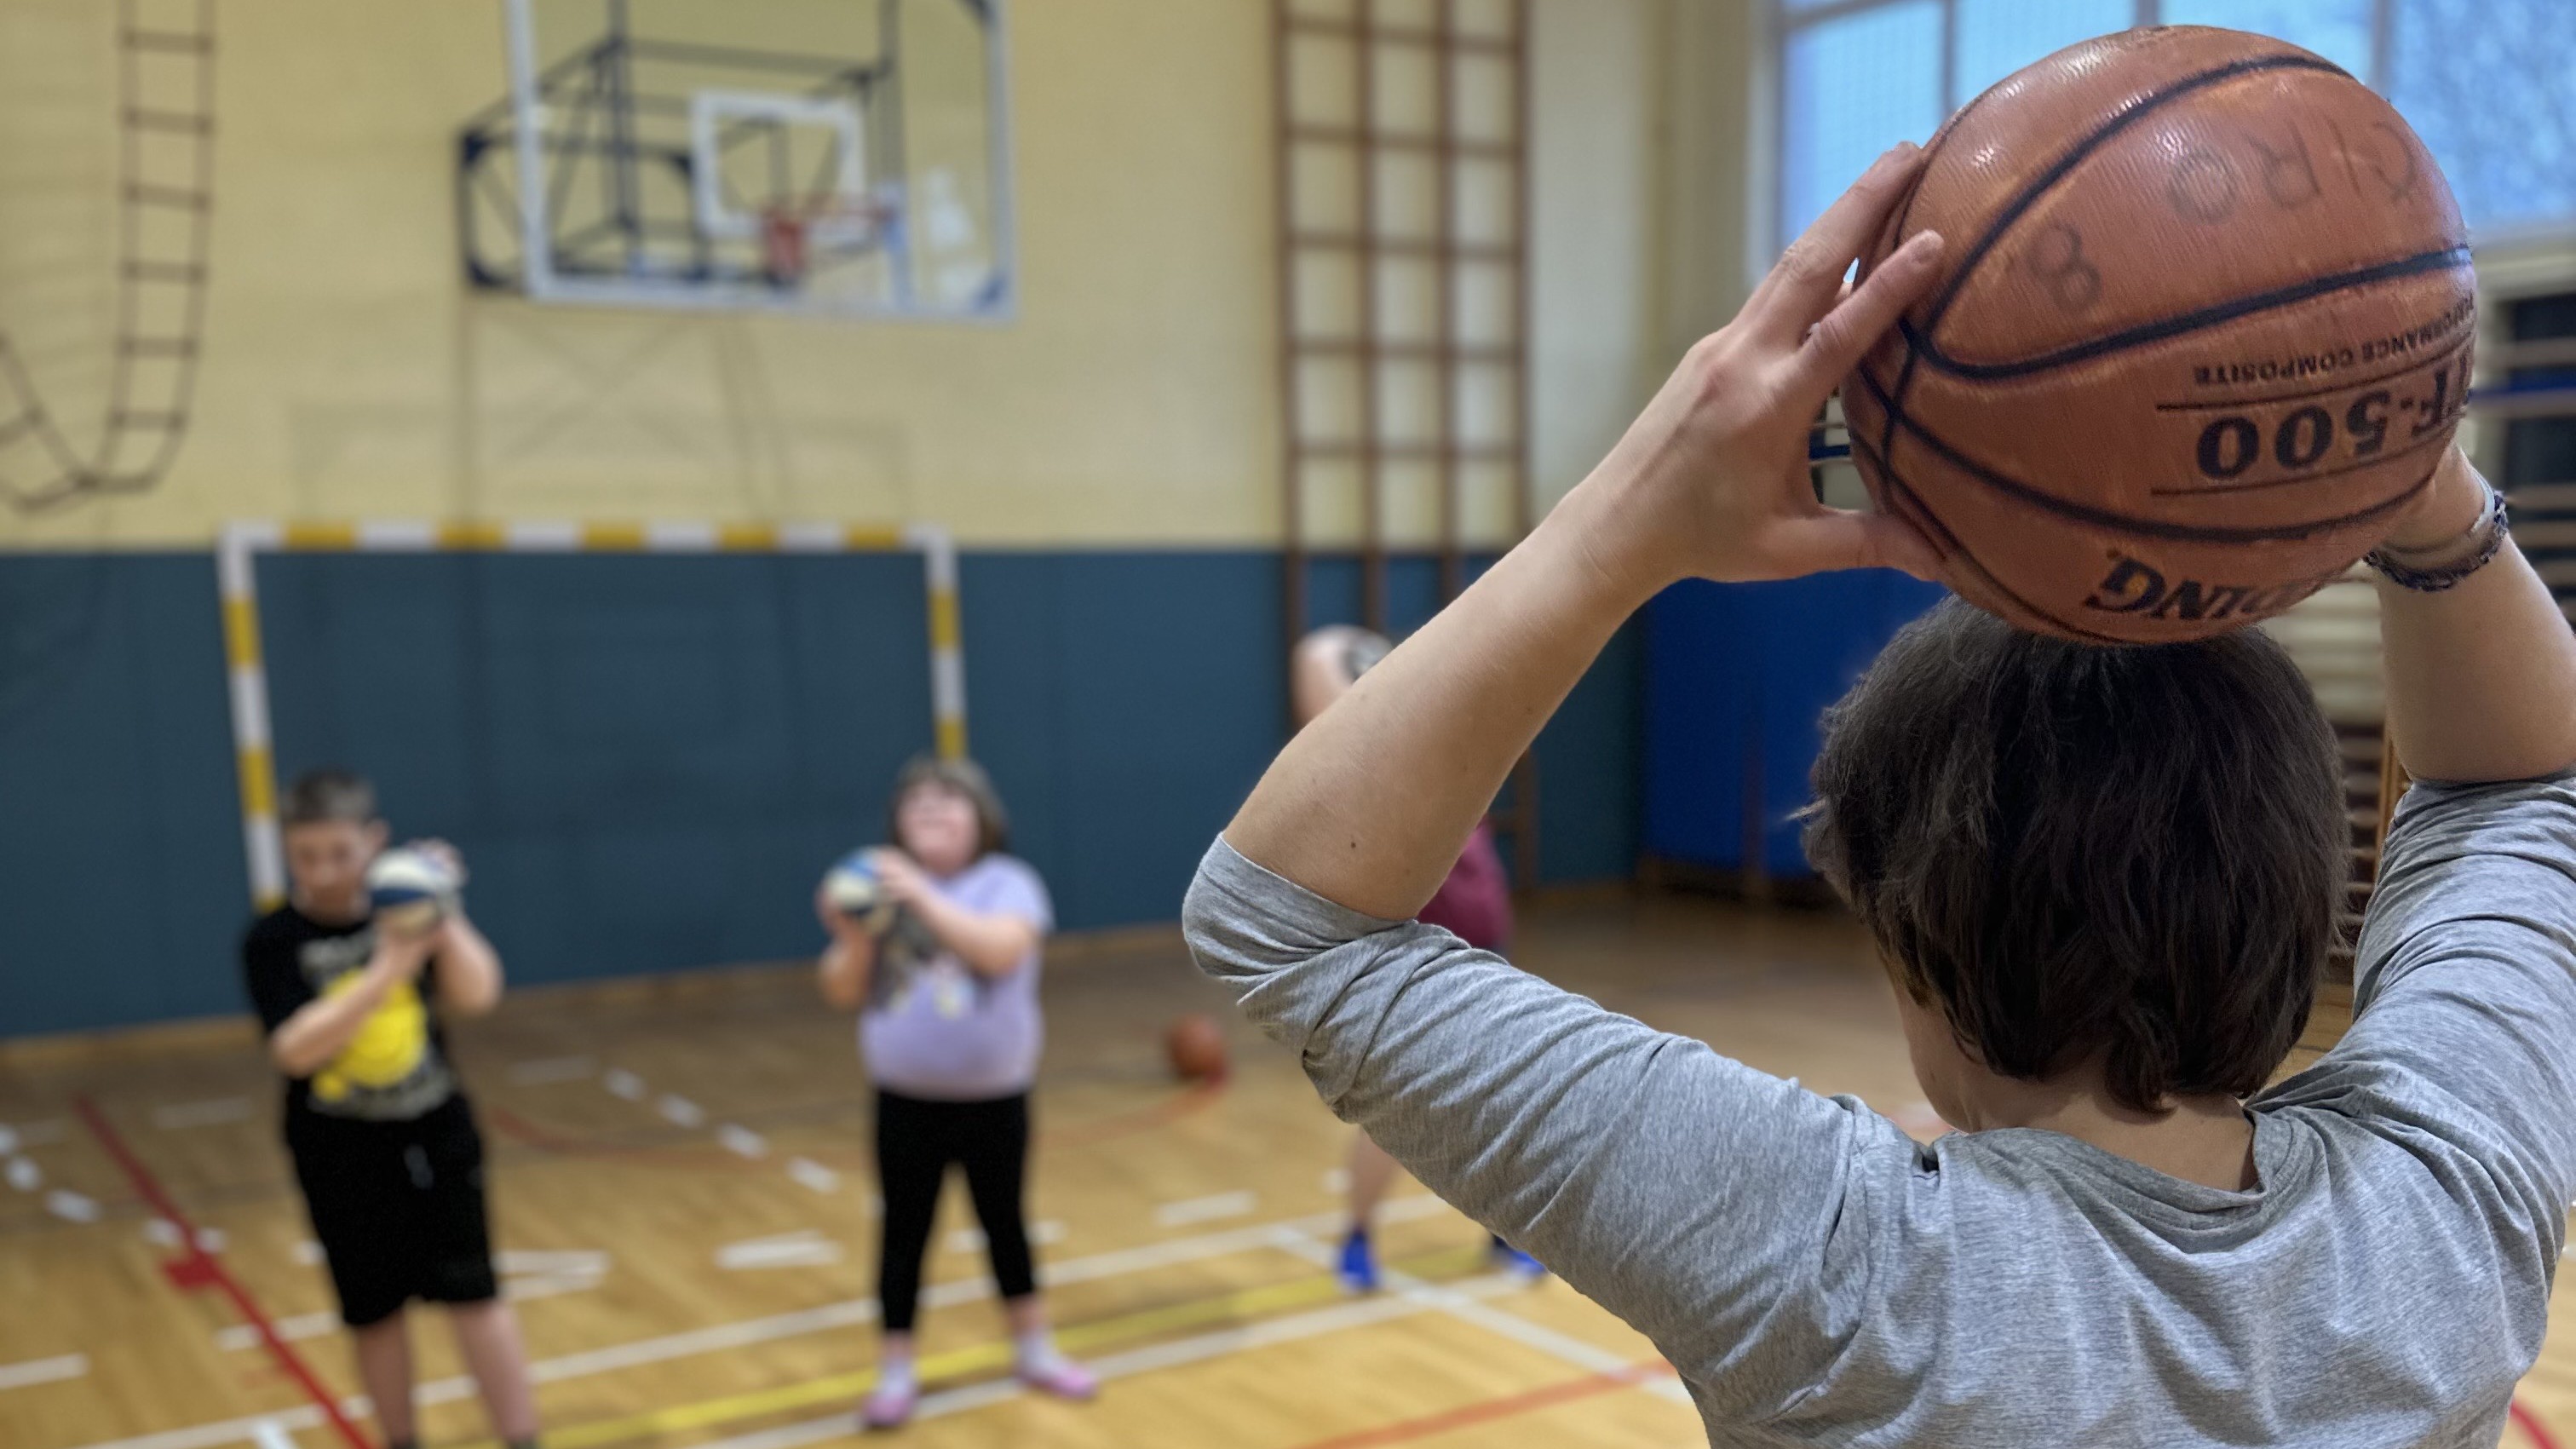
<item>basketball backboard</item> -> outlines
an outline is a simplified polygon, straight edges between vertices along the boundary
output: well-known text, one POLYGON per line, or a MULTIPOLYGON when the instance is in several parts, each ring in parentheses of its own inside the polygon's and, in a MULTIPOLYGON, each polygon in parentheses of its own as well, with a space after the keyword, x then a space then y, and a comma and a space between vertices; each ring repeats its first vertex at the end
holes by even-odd
POLYGON ((457 206, 467 280, 541 301, 651 307, 773 310, 828 315, 984 319, 1007 317, 1015 304, 1003 0, 506 0, 508 93, 466 123, 458 141, 457 206))

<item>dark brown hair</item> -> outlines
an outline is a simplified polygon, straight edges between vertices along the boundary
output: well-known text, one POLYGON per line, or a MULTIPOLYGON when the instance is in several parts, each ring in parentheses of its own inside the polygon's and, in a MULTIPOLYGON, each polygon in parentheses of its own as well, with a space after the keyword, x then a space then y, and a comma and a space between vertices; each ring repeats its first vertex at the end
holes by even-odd
POLYGON ((2026 634, 1953 599, 1902 630, 1857 685, 1827 715, 1806 833, 1808 855, 1872 930, 1902 990, 1944 1014, 1969 1057, 2006 1076, 2035 1081, 2098 1058, 2112 1098, 2150 1112, 2188 1095, 2253 1093, 2284 1059, 2305 1025, 2349 880, 2351 843, 2336 743, 2306 681, 2278 643, 2256 628, 2188 644, 2100 649, 2026 634))
POLYGON ((281 825, 290 826, 327 822, 369 823, 379 817, 375 791, 367 779, 350 771, 329 768, 310 771, 298 776, 283 793, 280 803, 281 825))
POLYGON ((900 846, 899 817, 903 802, 914 790, 927 786, 945 788, 964 796, 972 805, 978 818, 978 857, 1008 849, 1008 816, 988 775, 978 764, 966 758, 946 759, 929 753, 910 758, 898 775, 888 803, 888 842, 900 846))

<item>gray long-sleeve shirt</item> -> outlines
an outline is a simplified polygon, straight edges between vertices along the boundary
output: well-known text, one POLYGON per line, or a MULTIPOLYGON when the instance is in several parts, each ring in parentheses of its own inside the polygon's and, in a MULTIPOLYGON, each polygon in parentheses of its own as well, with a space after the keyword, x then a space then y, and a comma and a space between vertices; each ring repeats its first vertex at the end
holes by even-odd
POLYGON ((1190 947, 1270 1037, 1294 1049, 1327 1105, 1372 1135, 1427 1186, 1649 1336, 1678 1369, 1717 1444, 2494 1446, 2513 1386, 2537 1355, 2576 1176, 2576 777, 2500 787, 2415 787, 2399 812, 2361 946, 2354 1027, 2321 1061, 2249 1102, 2259 1187, 2231 1192, 2180 1181, 2063 1135, 2030 1128, 1953 1135, 1922 1147, 1852 1097, 1826 1098, 1562 991, 1436 929, 1346 911, 1214 843, 1184 906, 1190 947))

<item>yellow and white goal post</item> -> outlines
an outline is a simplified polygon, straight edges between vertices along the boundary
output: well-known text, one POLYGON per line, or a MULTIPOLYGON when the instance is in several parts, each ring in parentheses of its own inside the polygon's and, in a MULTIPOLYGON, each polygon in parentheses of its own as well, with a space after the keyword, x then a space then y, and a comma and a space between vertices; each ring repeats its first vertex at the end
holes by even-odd
POLYGON ((967 739, 957 560, 952 538, 937 525, 869 526, 822 522, 796 523, 302 522, 240 521, 223 528, 217 544, 217 565, 243 828, 252 897, 260 910, 270 909, 284 900, 285 884, 267 677, 261 638, 257 570, 259 555, 276 552, 731 553, 917 553, 922 560, 927 604, 930 686, 936 749, 946 759, 965 756, 967 739))

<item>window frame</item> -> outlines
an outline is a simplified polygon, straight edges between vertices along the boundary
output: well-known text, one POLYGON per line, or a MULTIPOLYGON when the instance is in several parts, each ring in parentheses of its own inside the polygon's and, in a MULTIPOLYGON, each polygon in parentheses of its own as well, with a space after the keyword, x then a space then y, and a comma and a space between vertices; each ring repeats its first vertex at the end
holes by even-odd
MULTIPOLYGON (((1792 238, 1785 236, 1787 172, 1781 152, 1789 126, 1785 78, 1788 45, 1798 32, 1830 21, 1920 0, 1825 0, 1793 9, 1788 0, 1766 0, 1761 9, 1765 31, 1756 85, 1751 88, 1755 111, 1752 131, 1759 147, 1753 176, 1748 281, 1756 283, 1792 238)), ((1957 94, 1957 56, 1958 0, 1937 0, 1941 38, 1938 57, 1941 112, 1945 122, 1966 98, 1957 94)), ((2363 79, 2374 91, 2386 94, 2387 58, 2394 30, 2397 0, 2370 0, 2370 55, 2363 79)), ((2161 24, 2162 0, 2132 0, 2132 29, 2161 24)), ((2576 217, 2564 224, 2517 229, 2516 240, 2538 231, 2562 237, 2576 228, 2576 217)))

